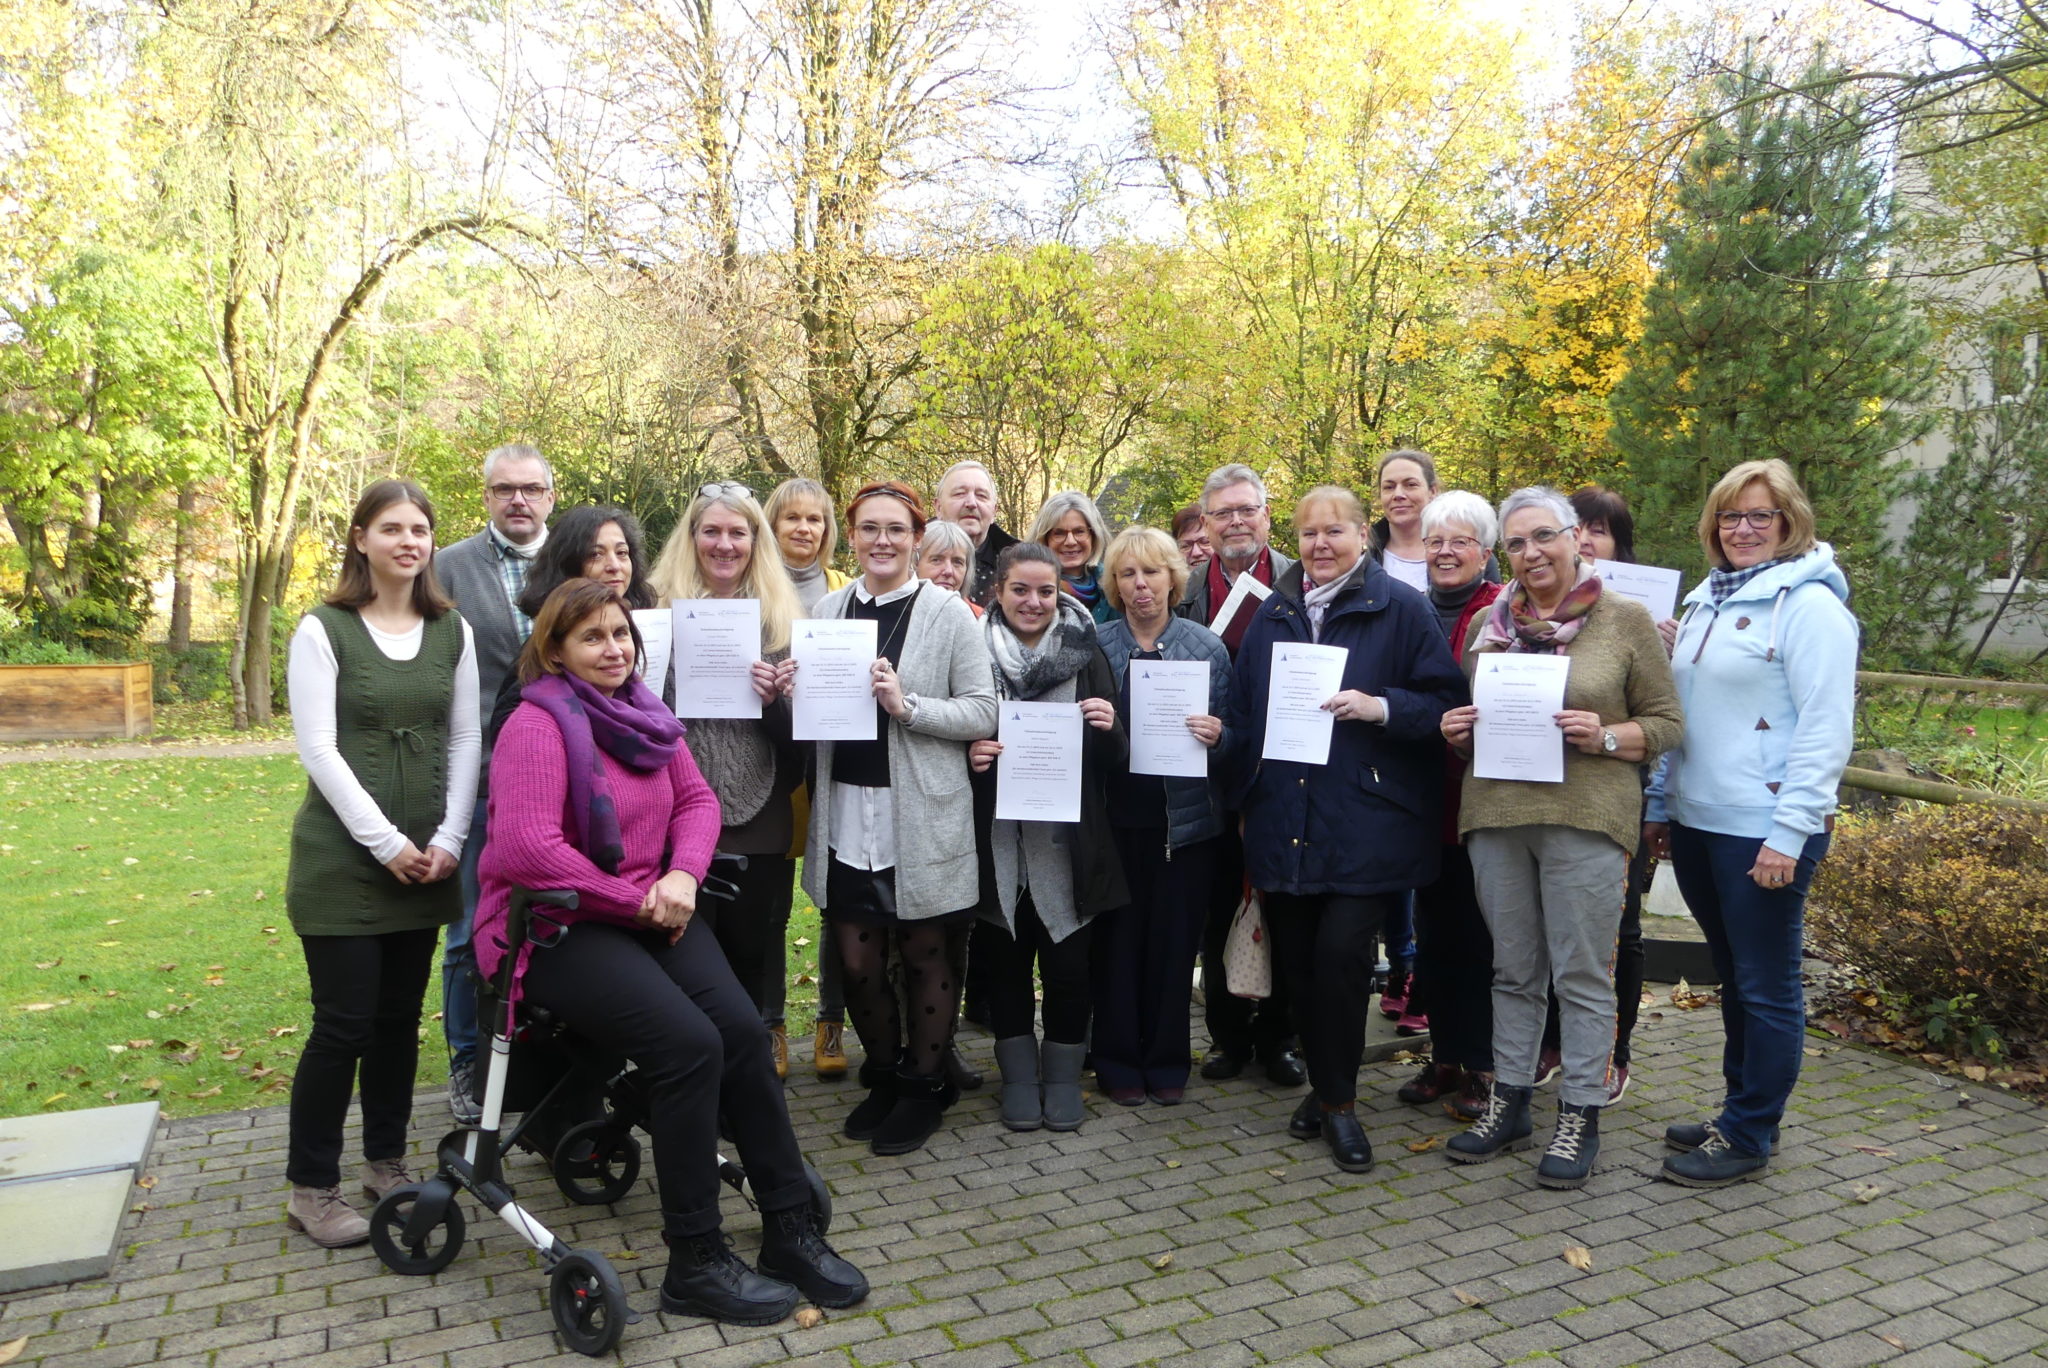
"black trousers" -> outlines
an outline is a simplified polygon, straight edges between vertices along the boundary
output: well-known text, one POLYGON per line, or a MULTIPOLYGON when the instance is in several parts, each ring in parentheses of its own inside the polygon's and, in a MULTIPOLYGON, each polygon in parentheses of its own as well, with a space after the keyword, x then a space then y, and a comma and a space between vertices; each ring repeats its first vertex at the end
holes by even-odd
POLYGON ((1085 922, 1062 941, 1054 941, 1043 925, 1027 892, 1016 907, 1016 936, 993 922, 977 921, 973 927, 971 957, 982 961, 988 974, 990 1029, 997 1039, 1034 1034, 1033 970, 1035 965, 1043 990, 1044 1041, 1079 1045, 1088 1039, 1091 998, 1091 958, 1092 924, 1085 922))
POLYGON ((785 855, 749 854, 745 870, 722 875, 738 886, 734 900, 700 899, 701 915, 707 916, 731 968, 768 1024, 778 1024, 783 1020, 784 994, 776 990, 786 983, 786 936, 792 906, 794 862, 785 855))
POLYGON ((1320 1102, 1335 1107, 1355 1102, 1357 1073, 1361 1063, 1379 931, 1396 895, 1290 894, 1266 893, 1264 907, 1278 980, 1287 981, 1308 1078, 1320 1102))
MULTIPOLYGON (((1644 898, 1653 879, 1657 863, 1645 844, 1639 844, 1629 863, 1622 918, 1620 922, 1613 965, 1613 979, 1616 1001, 1616 1035, 1611 1064, 1616 1068, 1626 1068, 1630 1065, 1632 1034, 1638 1020, 1646 966, 1641 917, 1644 898)), ((1552 991, 1543 1039, 1544 1050, 1558 1050, 1561 1042, 1557 1000, 1552 991)))
POLYGON ((1293 1033, 1289 989, 1276 974, 1271 996, 1262 1002, 1237 997, 1229 993, 1224 968, 1224 948, 1232 919, 1243 896, 1244 868, 1242 845, 1232 816, 1227 831, 1215 841, 1213 884, 1209 890, 1201 951, 1205 1020, 1212 1047, 1239 1058, 1269 1057, 1285 1047, 1293 1033))
POLYGON ((808 1184, 769 1051, 767 1028, 705 922, 694 918, 677 944, 668 945, 667 934, 590 921, 575 923, 556 946, 534 949, 524 983, 525 995, 595 1043, 624 1054, 643 1070, 651 1111, 649 1123, 665 1231, 672 1237, 697 1237, 719 1228, 718 1119, 723 1109, 758 1203, 765 1212, 793 1208, 809 1200, 808 1184))
POLYGON ((1094 1023, 1092 1053, 1097 1074, 1106 1088, 1184 1088, 1189 1078, 1192 976, 1214 877, 1216 839, 1200 841, 1166 854, 1164 829, 1118 828, 1112 830, 1133 901, 1127 906, 1103 914, 1094 920, 1094 1023))
POLYGON ((295 1072, 290 1104, 287 1175, 293 1185, 321 1188, 339 1185, 344 1121, 351 1095, 361 1089, 364 1158, 378 1160, 404 1156, 417 1064, 423 998, 436 956, 439 928, 356 936, 301 936, 310 985, 314 1019, 295 1072))
POLYGON ((1429 1018, 1434 1062, 1492 1072, 1492 938, 1477 899, 1469 854, 1463 845, 1443 846, 1440 873, 1436 882, 1416 892, 1415 928, 1417 943, 1416 978, 1410 1010, 1426 1012, 1429 1018))

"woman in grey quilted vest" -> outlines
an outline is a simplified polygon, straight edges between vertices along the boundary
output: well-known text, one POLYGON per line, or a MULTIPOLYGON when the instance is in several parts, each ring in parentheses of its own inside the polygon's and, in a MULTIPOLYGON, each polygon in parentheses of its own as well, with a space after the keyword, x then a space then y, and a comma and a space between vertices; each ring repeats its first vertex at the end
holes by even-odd
POLYGON ((299 625, 289 650, 288 687, 295 734, 310 785, 291 832, 286 908, 307 960, 314 1020, 293 1080, 288 1145, 288 1224, 327 1248, 367 1241, 369 1224, 342 1196, 339 1168, 347 1107, 359 1084, 363 1126, 362 1190, 372 1201, 411 1181, 405 1162, 422 1004, 440 929, 462 910, 455 873, 471 820, 481 751, 476 658, 471 634, 432 574, 434 515, 426 495, 410 481, 383 480, 366 489, 355 507, 337 586, 299 625))

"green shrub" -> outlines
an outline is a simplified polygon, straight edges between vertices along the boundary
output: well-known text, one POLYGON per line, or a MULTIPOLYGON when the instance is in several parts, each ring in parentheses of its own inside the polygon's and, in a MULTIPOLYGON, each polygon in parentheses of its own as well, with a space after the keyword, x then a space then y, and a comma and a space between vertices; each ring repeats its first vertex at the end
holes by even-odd
POLYGON ((19 665, 103 664, 105 658, 83 647, 25 634, 0 637, 0 664, 19 665))
POLYGON ((231 648, 229 642, 194 642, 183 652, 171 652, 164 643, 151 643, 147 656, 153 666, 153 697, 156 704, 227 702, 231 696, 227 667, 231 648))
POLYGON ((1956 1050, 1995 1036, 2007 1041, 2048 1039, 2048 816, 1984 806, 1960 805, 1902 810, 1890 816, 1850 819, 1838 827, 1830 855, 1819 867, 1808 908, 1808 938, 1815 946, 1862 971, 1934 1027, 1935 1042, 1956 1050))

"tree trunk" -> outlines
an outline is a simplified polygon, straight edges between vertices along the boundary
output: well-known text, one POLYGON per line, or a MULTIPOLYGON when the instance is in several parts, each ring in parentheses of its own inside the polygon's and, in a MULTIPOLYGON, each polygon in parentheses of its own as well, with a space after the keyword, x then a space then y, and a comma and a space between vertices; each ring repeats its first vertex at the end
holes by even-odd
POLYGON ((197 485, 189 483, 179 488, 174 546, 173 579, 167 646, 172 654, 188 651, 191 643, 192 565, 195 555, 194 525, 198 500, 197 485))

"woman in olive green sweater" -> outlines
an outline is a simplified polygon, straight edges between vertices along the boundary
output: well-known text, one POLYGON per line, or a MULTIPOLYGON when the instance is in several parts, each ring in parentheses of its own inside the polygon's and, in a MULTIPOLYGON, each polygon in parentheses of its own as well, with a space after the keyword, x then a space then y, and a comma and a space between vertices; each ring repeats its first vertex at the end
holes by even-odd
POLYGON ((362 1190, 373 1200, 412 1180, 404 1165, 423 998, 440 929, 461 912, 456 870, 471 819, 481 753, 476 659, 470 631, 435 581, 432 506, 410 481, 385 480, 371 484, 357 503, 336 588, 299 624, 289 652, 288 685, 295 733, 310 785, 292 828, 286 903, 307 962, 314 1019, 292 1083, 287 1172, 292 1188, 286 1221, 324 1247, 352 1246, 369 1238, 368 1222, 341 1196, 340 1161, 347 1104, 359 1085, 363 1117, 362 1190))
MULTIPOLYGON (((1611 972, 1629 860, 1640 838, 1641 792, 1637 767, 1680 742, 1684 724, 1668 657, 1648 612, 1639 604, 1608 592, 1577 551, 1572 505, 1553 489, 1522 489, 1501 506, 1506 567, 1516 575, 1488 613, 1476 618, 1463 660, 1475 672, 1489 652, 1552 654, 1569 658, 1564 707, 1554 715, 1563 754, 1563 783, 1481 778, 1468 769, 1462 788, 1460 830, 1470 854, 1480 906, 1494 940, 1494 1088, 1486 1115, 1446 1147, 1451 1160, 1472 1164, 1533 1143, 1529 1107, 1551 986, 1558 998, 1565 1072, 1557 1128, 1536 1176, 1545 1187, 1581 1187, 1592 1172, 1617 1017, 1611 972)), ((1477 706, 1446 712, 1440 728, 1449 744, 1469 755, 1477 706)))

